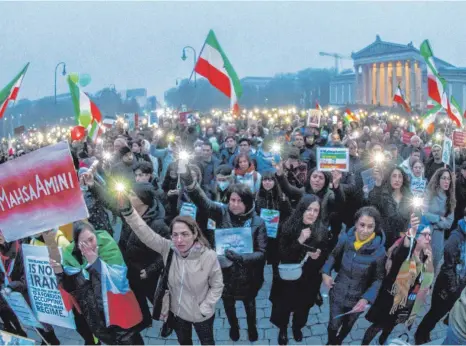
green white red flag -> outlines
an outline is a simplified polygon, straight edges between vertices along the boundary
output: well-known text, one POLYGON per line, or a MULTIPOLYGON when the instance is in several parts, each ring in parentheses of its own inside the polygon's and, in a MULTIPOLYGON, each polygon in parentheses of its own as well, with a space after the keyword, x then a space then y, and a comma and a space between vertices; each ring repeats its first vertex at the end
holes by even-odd
POLYGON ((394 96, 393 101, 403 106, 404 109, 409 113, 411 112, 411 108, 410 107, 405 100, 402 93, 400 86, 398 84, 397 90, 394 96))
POLYGON ((317 110, 322 111, 322 108, 318 102, 317 100, 316 103, 316 108, 317 110))
POLYGON ((194 69, 194 71, 209 80, 212 85, 228 97, 230 98, 231 108, 235 114, 239 114, 239 109, 238 100, 241 96, 243 91, 238 77, 229 60, 220 45, 212 29, 210 30, 194 69))
POLYGON ((86 128, 88 136, 94 143, 96 142, 98 137, 103 133, 102 117, 99 109, 86 93, 80 89, 78 85, 71 80, 69 75, 67 79, 69 86, 71 95, 75 112, 76 121, 80 126, 81 124, 79 119, 81 114, 90 114, 91 118, 91 122, 89 124, 86 128))
POLYGON ((444 93, 445 85, 445 81, 439 74, 434 62, 434 58, 432 49, 428 40, 424 40, 421 45, 420 52, 423 57, 425 61, 427 66, 428 90, 428 96, 434 101, 442 105, 442 97, 444 93))
POLYGON ((447 113, 451 120, 455 123, 457 127, 462 127, 463 125, 463 112, 456 99, 452 96, 451 95, 450 102, 448 102, 448 108, 446 109, 447 113))
POLYGON ((23 69, 14 77, 12 81, 5 86, 0 92, 0 119, 2 118, 7 108, 9 102, 16 100, 24 77, 28 68, 29 64, 28 62, 23 69))

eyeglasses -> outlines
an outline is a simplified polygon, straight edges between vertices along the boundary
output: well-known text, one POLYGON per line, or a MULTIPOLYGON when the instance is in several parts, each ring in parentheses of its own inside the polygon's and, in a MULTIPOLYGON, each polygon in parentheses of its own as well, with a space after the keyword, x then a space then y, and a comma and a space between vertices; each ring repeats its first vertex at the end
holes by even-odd
POLYGON ((440 180, 449 181, 451 181, 451 178, 449 177, 441 177, 440 180))
POLYGON ((432 238, 432 237, 431 233, 421 233, 420 235, 426 238, 432 238))

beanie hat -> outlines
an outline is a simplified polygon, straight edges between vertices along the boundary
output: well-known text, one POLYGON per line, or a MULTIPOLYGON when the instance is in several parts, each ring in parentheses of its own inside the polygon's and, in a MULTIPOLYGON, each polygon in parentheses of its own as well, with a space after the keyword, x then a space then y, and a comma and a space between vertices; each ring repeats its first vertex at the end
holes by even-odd
POLYGON ((223 164, 223 165, 218 166, 216 170, 215 175, 222 175, 227 176, 231 175, 232 171, 232 167, 231 166, 227 164, 223 164))
POLYGON ((156 196, 154 188, 152 184, 150 183, 137 183, 133 184, 133 191, 136 195, 143 203, 149 207, 152 207, 154 204, 156 196))
POLYGON ((299 159, 300 157, 300 151, 299 149, 295 147, 291 147, 288 154, 288 158, 293 159, 299 159))
POLYGON ((128 153, 132 151, 131 150, 129 147, 126 146, 122 147, 119 151, 120 157, 122 157, 128 153))

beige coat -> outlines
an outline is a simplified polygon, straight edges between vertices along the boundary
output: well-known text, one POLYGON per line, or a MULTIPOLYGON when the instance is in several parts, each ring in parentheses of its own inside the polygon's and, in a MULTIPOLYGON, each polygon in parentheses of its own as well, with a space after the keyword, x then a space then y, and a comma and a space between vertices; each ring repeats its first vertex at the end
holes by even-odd
POLYGON ((170 311, 184 320, 191 322, 200 322, 209 319, 215 313, 215 305, 220 298, 224 287, 222 273, 217 257, 216 252, 207 248, 200 244, 195 244, 189 254, 186 258, 182 257, 172 244, 172 241, 165 239, 152 231, 136 212, 132 212, 130 216, 125 216, 126 221, 131 228, 143 243, 153 250, 161 254, 165 264, 166 262, 170 248, 174 247, 174 253, 169 273, 168 283, 170 294, 170 311))

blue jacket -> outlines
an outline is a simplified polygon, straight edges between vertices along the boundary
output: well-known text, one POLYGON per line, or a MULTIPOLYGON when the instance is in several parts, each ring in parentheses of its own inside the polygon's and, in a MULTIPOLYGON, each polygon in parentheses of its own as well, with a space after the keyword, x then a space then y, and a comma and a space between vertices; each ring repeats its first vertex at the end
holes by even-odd
POLYGON ((232 152, 227 148, 222 149, 220 153, 220 158, 223 164, 228 164, 232 167, 234 167, 234 161, 236 157, 239 153, 239 146, 236 146, 234 152, 232 152))
POLYGON ((160 176, 159 181, 163 182, 167 172, 169 164, 173 162, 175 160, 174 157, 173 150, 169 148, 159 149, 157 149, 154 145, 150 145, 150 154, 153 156, 162 160, 162 170, 160 176))
POLYGON ((330 255, 322 269, 322 273, 326 274, 330 276, 332 271, 336 267, 340 267, 335 283, 330 292, 333 302, 342 306, 352 308, 359 300, 364 298, 371 304, 373 304, 378 294, 383 280, 385 276, 385 262, 386 258, 384 245, 385 241, 385 234, 378 235, 371 241, 365 244, 357 251, 353 245, 356 240, 355 229, 353 226, 347 233, 341 233, 336 246, 330 255))
POLYGON ((274 160, 276 164, 280 162, 280 155, 278 154, 270 153, 266 153, 261 150, 263 149, 259 149, 256 153, 255 155, 255 159, 257 164, 256 170, 261 174, 262 174, 266 172, 270 172, 274 173, 277 171, 272 163, 274 160))

